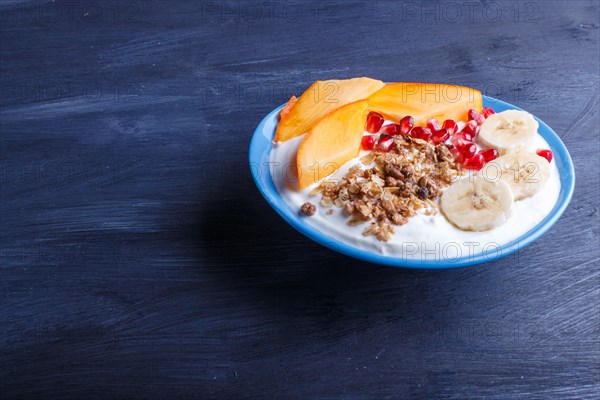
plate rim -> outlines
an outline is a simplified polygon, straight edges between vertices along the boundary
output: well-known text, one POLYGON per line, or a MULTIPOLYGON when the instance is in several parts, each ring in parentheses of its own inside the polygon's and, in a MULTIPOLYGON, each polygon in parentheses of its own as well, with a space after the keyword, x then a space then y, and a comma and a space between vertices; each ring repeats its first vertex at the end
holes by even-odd
MULTIPOLYGON (((288 224, 308 238, 336 252, 367 262, 399 268, 424 269, 447 269, 485 264, 508 256, 526 247, 546 234, 559 219, 567 208, 572 198, 575 185, 575 173, 572 158, 562 140, 552 128, 539 118, 532 114, 540 125, 539 133, 549 144, 559 171, 561 186, 558 199, 550 213, 539 223, 527 232, 510 242, 492 250, 458 258, 446 260, 442 258, 435 260, 413 259, 381 254, 358 248, 335 239, 304 222, 301 216, 290 208, 280 195, 275 186, 269 168, 262 167, 264 158, 269 160, 275 128, 277 124, 278 114, 285 104, 281 104, 264 117, 254 131, 249 148, 249 163, 252 177, 259 191, 268 203, 288 224), (268 125, 272 125, 272 132, 265 131, 268 125)), ((524 110, 510 103, 483 95, 483 106, 501 106, 506 109, 524 110)))

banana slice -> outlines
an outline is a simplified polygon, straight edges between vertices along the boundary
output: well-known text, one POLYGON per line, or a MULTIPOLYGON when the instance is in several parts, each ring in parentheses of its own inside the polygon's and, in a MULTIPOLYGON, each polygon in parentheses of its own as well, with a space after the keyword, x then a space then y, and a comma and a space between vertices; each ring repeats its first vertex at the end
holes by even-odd
POLYGON ((484 147, 497 149, 501 155, 511 151, 528 149, 532 144, 538 129, 539 125, 532 115, 524 111, 514 110, 508 110, 489 116, 481 126, 480 131, 477 137, 478 142, 484 147))
POLYGON ((494 181, 501 180, 507 183, 510 187, 514 196, 515 202, 532 196, 541 190, 548 181, 551 173, 551 169, 550 165, 545 158, 541 157, 534 153, 524 152, 516 152, 507 154, 487 163, 480 172, 486 180, 494 181))
POLYGON ((460 180, 445 190, 441 197, 440 203, 441 209, 448 220, 462 230, 473 231, 485 231, 501 225, 510 217, 514 201, 512 192, 508 184, 500 180, 493 181, 485 180, 482 175, 477 174, 471 177, 460 180))

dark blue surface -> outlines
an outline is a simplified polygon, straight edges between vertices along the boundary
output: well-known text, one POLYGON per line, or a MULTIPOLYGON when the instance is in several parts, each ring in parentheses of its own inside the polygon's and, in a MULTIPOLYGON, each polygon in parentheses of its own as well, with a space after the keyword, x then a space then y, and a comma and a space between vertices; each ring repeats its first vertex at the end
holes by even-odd
MULTIPOLYGON (((431 260, 385 255, 362 249, 342 242, 310 226, 302 216, 285 202, 277 190, 270 172, 270 155, 272 144, 282 105, 269 113, 256 128, 250 145, 249 162, 252 176, 260 191, 267 201, 281 216, 288 223, 304 235, 333 250, 364 261, 397 267, 428 269, 441 269, 475 265, 493 261, 521 250, 545 234, 558 220, 568 206, 573 194, 575 183, 574 169, 570 155, 559 137, 547 124, 535 117, 539 124, 538 132, 548 143, 553 154, 553 159, 560 173, 561 189, 556 203, 550 213, 534 227, 521 236, 501 246, 494 242, 488 251, 455 258, 441 256, 431 260)), ((499 100, 484 96, 483 107, 493 107, 496 112, 520 108, 499 100)))
POLYGON ((599 3, 595 1, 505 1, 493 2, 347 1, 317 2, 87 1, 3 0, 0 7, 0 395, 1 399, 193 399, 595 399, 600 388, 599 141, 599 3), (445 82, 476 87, 486 94, 524 108, 541 118, 559 134, 573 158, 577 179, 573 200, 557 224, 542 238, 520 252, 494 262, 469 268, 438 271, 403 270, 377 266, 338 254, 306 239, 282 220, 261 197, 252 180, 246 159, 252 132, 265 114, 316 80, 368 75, 385 81, 445 82))

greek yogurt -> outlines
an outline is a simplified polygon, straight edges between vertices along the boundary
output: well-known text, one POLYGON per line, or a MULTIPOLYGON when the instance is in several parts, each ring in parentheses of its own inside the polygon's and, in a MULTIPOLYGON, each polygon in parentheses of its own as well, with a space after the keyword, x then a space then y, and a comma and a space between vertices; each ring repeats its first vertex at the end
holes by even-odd
MULTIPOLYGON (((313 216, 304 218, 306 223, 330 237, 332 241, 345 243, 356 248, 402 258, 424 260, 450 260, 496 251, 501 247, 516 240, 541 222, 553 209, 558 199, 560 190, 560 178, 556 164, 552 160, 550 177, 543 189, 531 197, 514 203, 511 217, 502 225, 488 231, 476 232, 460 230, 449 222, 440 211, 433 215, 426 215, 423 211, 410 218, 407 224, 394 227, 395 233, 388 242, 381 242, 373 236, 363 236, 362 232, 369 222, 353 226, 347 224, 349 219, 341 209, 334 207, 328 208, 320 205, 321 194, 312 197, 309 193, 318 183, 302 191, 297 190, 295 172, 295 159, 298 147, 303 139, 303 135, 282 143, 274 143, 270 154, 271 174, 275 185, 282 198, 292 210, 300 210, 302 204, 309 201, 317 205, 317 213, 313 216), (331 215, 327 210, 334 210, 331 215)), ((362 151, 359 156, 349 161, 326 179, 341 179, 353 165, 360 164, 359 158, 369 153, 362 151)), ((549 148, 548 144, 538 133, 531 144, 531 148, 549 148)), ((465 175, 460 179, 467 179, 473 173, 465 170, 465 175)))

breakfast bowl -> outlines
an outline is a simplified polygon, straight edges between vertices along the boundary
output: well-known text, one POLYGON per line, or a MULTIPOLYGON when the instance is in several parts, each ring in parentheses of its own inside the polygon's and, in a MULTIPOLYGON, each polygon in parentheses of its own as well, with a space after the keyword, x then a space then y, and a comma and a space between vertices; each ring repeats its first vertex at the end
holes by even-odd
MULTIPOLYGON (((400 129, 402 113, 397 116, 370 111, 369 101, 351 101, 330 112, 306 132, 276 143, 282 110, 287 115, 289 103, 272 110, 258 125, 251 140, 249 155, 251 173, 259 190, 269 205, 290 225, 307 237, 335 251, 364 261, 396 267, 430 269, 452 268, 486 263, 517 252, 541 237, 556 223, 567 207, 573 194, 575 178, 572 160, 560 137, 543 121, 504 101, 481 95, 478 111, 470 110, 467 119, 449 132, 455 136, 470 130, 468 123, 481 119, 474 132, 475 155, 465 160, 446 136, 435 141, 436 131, 445 134, 434 119, 422 119, 423 127, 413 126, 407 134, 387 135, 391 129, 400 129), (311 169, 309 178, 302 178, 308 153, 329 157, 318 145, 325 142, 330 147, 340 146, 335 141, 347 143, 358 140, 361 147, 351 159, 342 158, 328 170, 322 166, 311 169), (535 132, 527 138, 534 150, 508 149, 503 132, 489 133, 503 116, 516 118, 527 118, 526 122, 516 121, 515 125, 533 123, 535 132), (513 171, 500 160, 522 160, 527 169, 515 169, 516 185, 508 179, 508 185, 500 179, 484 181, 481 176, 494 170, 513 171), (431 153, 436 161, 450 153, 457 157, 426 169, 416 169, 405 164, 419 155, 419 151, 431 153), (365 193, 374 187, 379 203, 349 202, 347 193, 361 189, 365 193), (369 116, 358 137, 339 124, 339 120, 349 120, 348 125, 364 124, 367 111, 369 116), (402 210, 395 213, 384 210, 387 192, 395 194, 390 197, 402 210), (438 165, 456 176, 444 183, 438 165), (389 151, 389 136, 396 150, 389 151), (402 201, 400 188, 409 194, 402 201), (326 136, 339 135, 339 141, 326 136), (535 173, 530 180, 527 171, 535 173), (482 159, 493 154, 488 161, 482 159)), ((343 149, 328 152, 339 158, 343 149)))

